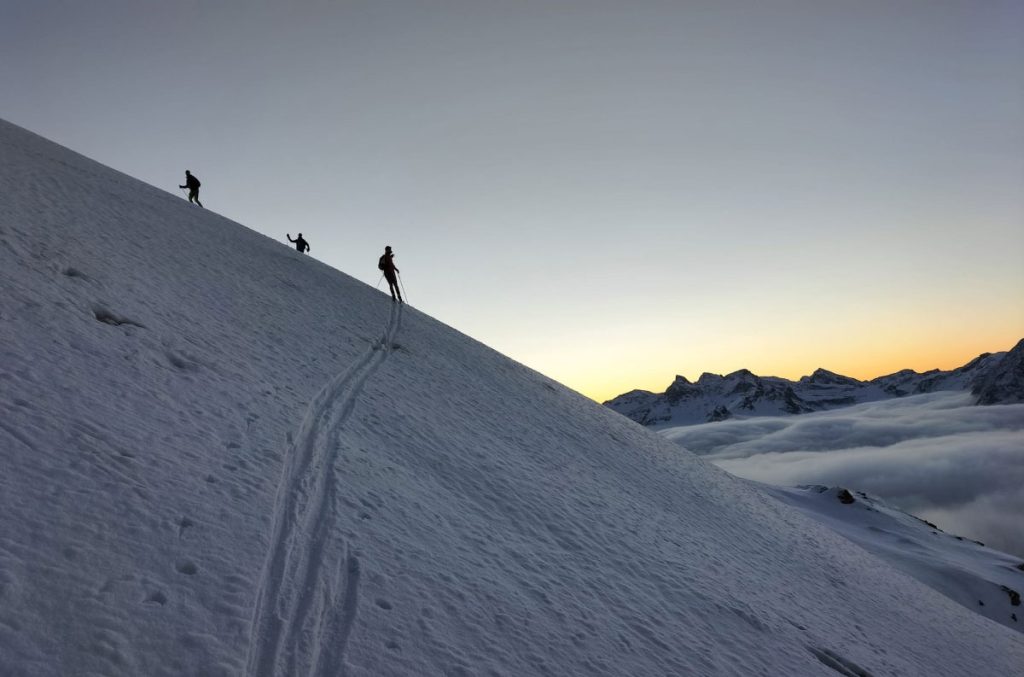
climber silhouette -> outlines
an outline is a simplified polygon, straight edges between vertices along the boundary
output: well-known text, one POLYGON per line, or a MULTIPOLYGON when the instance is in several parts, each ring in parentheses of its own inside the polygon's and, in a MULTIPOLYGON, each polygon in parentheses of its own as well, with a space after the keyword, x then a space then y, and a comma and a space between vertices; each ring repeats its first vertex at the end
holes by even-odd
POLYGON ((194 202, 202 208, 202 205, 198 196, 201 183, 196 176, 191 174, 189 170, 185 170, 186 180, 185 185, 180 185, 179 188, 188 188, 189 190, 188 198, 190 202, 194 202))
POLYGON ((380 258, 378 264, 378 268, 383 271, 384 276, 388 281, 392 300, 401 303, 403 302, 397 276, 400 271, 396 267, 393 260, 394 255, 390 246, 386 246, 384 254, 380 258))
POLYGON ((298 233, 297 238, 293 240, 290 236, 291 235, 286 233, 286 237, 288 238, 288 241, 296 244, 296 248, 300 253, 304 253, 310 251, 310 247, 307 241, 303 238, 302 233, 298 233))

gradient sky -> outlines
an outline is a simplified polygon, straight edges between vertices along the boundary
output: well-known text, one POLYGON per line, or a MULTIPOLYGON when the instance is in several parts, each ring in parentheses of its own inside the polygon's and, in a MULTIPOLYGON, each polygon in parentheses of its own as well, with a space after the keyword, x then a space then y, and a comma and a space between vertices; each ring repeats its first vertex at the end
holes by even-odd
POLYGON ((1024 2, 922 0, 821 2, 547 1, 188 2, 4 0, 0 5, 0 116, 173 193, 188 167, 200 178, 206 207, 278 239, 302 231, 317 258, 373 285, 382 245, 392 244, 412 305, 598 400, 638 387, 662 391, 675 376, 745 369, 795 378, 819 366, 865 379, 902 368, 954 368, 983 351, 1008 349, 1024 335, 1024 2))

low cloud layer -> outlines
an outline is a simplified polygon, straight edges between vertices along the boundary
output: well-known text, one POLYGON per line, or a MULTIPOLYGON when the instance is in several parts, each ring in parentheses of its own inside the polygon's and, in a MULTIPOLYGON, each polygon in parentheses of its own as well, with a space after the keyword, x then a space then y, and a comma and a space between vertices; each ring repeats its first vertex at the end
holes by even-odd
POLYGON ((935 523, 947 531, 980 540, 993 547, 1024 557, 1024 404, 981 407, 973 405, 969 394, 943 392, 857 406, 835 411, 792 417, 755 418, 664 430, 665 436, 738 476, 781 485, 817 484, 838 485, 879 495, 889 503, 935 523))

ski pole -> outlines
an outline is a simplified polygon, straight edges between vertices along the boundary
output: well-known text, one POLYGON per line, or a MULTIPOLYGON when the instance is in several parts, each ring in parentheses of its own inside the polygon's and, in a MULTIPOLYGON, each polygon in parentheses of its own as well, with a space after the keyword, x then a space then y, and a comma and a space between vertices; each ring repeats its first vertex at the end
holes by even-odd
POLYGON ((382 274, 376 285, 376 287, 379 291, 380 283, 384 278, 384 275, 382 274))
POLYGON ((408 303, 408 297, 404 287, 404 283, 401 278, 400 273, 396 273, 402 291, 402 295, 405 302, 408 303))

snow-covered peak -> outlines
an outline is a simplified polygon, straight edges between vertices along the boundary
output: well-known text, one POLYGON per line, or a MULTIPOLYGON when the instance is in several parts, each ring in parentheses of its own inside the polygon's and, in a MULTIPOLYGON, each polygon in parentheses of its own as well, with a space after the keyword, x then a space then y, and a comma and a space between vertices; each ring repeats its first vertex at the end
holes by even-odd
POLYGON ((745 368, 723 376, 704 372, 694 385, 679 375, 663 394, 635 391, 609 400, 605 405, 644 425, 659 427, 685 425, 753 416, 793 415, 840 408, 856 404, 937 391, 974 389, 981 404, 1006 403, 1024 399, 1024 377, 1014 376, 1019 346, 1008 353, 985 353, 962 367, 948 371, 934 369, 921 373, 906 369, 865 382, 820 368, 796 381, 770 376, 757 376, 745 368), (1007 374, 1003 377, 989 376, 998 372, 1007 374))
POLYGON ((799 382, 805 384, 812 384, 830 386, 840 385, 841 386, 860 386, 863 382, 854 378, 838 374, 822 368, 818 368, 809 376, 800 377, 799 382))
MULTIPOLYGON (((979 404, 985 405, 1024 402, 1024 338, 1006 353, 993 368, 986 371, 973 381, 972 393, 978 397, 979 404)), ((964 370, 977 371, 976 360, 963 368, 964 370)))
MULTIPOLYGON (((5 675, 66 675, 686 675, 807 674, 971 674, 979 667, 1010 675, 1024 663, 1024 637, 958 606, 755 488, 680 450, 677 446, 424 315, 286 246, 14 127, 0 122, 0 444, 5 469, 0 475, 0 654, 5 675)), ((203 175, 204 205, 215 207, 216 178, 203 175)), ((378 247, 367 245, 367 268, 375 267, 378 247)))
POLYGON ((696 385, 705 386, 721 382, 725 378, 721 375, 708 372, 703 372, 697 380, 696 385))

